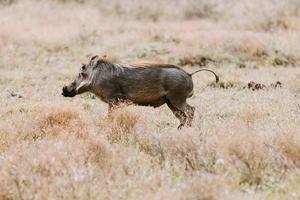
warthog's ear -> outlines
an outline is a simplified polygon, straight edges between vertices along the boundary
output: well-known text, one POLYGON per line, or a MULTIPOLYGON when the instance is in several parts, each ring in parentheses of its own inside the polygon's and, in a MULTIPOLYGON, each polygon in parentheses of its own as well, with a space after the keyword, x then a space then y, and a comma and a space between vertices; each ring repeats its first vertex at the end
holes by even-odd
POLYGON ((100 56, 102 55, 96 55, 92 57, 90 61, 92 61, 96 59, 97 58, 99 60, 107 60, 108 56, 106 55, 100 56))
POLYGON ((106 55, 102 56, 98 55, 94 56, 91 58, 90 64, 91 63, 93 67, 96 67, 100 65, 101 64, 105 63, 109 63, 109 62, 106 55))
POLYGON ((99 63, 100 56, 98 55, 93 56, 90 60, 90 65, 94 67, 98 67, 97 66, 99 63))
POLYGON ((93 61, 96 57, 97 59, 98 55, 93 56, 90 60, 91 61, 93 61))

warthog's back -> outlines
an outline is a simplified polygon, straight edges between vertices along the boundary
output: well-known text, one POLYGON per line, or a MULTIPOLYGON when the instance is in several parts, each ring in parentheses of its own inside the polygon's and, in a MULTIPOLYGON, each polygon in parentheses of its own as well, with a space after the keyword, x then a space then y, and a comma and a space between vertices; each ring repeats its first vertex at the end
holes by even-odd
POLYGON ((179 96, 183 96, 183 98, 187 98, 193 89, 193 85, 191 76, 181 69, 175 66, 169 65, 150 64, 146 64, 132 65, 134 67, 123 67, 123 72, 116 76, 114 81, 121 85, 125 97, 129 99, 134 102, 141 104, 150 104, 152 102, 165 97, 169 92, 175 93, 179 96))
POLYGON ((145 61, 141 62, 128 64, 129 66, 137 68, 153 67, 160 68, 174 68, 181 69, 178 66, 169 64, 165 64, 157 62, 148 61, 145 61))

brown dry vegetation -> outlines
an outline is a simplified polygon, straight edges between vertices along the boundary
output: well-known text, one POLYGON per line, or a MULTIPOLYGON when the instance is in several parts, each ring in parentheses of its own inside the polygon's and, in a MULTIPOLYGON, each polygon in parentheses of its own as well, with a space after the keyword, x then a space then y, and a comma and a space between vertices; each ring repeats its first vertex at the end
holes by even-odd
POLYGON ((249 1, 227 0, 142 1, 94 0, 0 0, 0 199, 300 199, 300 193, 300 4, 298 0, 281 0, 249 1), (81 63, 94 54, 106 54, 115 60, 132 61, 149 59, 178 64, 190 72, 204 66, 215 70, 220 76, 221 83, 216 85, 212 76, 205 73, 194 75, 195 95, 188 101, 197 108, 193 127, 177 131, 178 122, 166 106, 155 109, 147 107, 122 106, 106 118, 107 106, 89 93, 70 99, 60 96, 62 86, 71 81, 78 71, 81 63), (266 86, 258 89, 247 84, 252 82, 266 86), (282 82, 281 87, 272 86, 278 81, 282 82))

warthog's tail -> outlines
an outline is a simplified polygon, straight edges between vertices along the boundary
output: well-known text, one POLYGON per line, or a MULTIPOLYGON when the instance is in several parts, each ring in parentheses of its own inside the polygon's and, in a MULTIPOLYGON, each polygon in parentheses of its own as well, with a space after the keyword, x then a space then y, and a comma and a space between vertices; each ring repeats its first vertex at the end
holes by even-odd
POLYGON ((216 83, 220 82, 219 81, 219 78, 216 74, 216 73, 211 70, 207 69, 201 69, 199 70, 198 70, 188 75, 190 75, 191 76, 201 71, 207 71, 213 73, 216 79, 216 83))

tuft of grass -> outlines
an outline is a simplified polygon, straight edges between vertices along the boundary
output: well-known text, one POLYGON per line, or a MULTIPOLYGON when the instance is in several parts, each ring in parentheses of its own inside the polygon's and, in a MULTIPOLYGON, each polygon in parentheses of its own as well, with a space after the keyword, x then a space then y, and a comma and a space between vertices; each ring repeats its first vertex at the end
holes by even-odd
POLYGON ((299 154, 300 150, 299 142, 300 142, 297 136, 297 133, 292 131, 288 131, 285 133, 279 134, 277 138, 275 138, 275 144, 278 148, 281 153, 282 151, 283 156, 284 156, 296 166, 298 167, 300 164, 300 158, 299 154))
POLYGON ((125 108, 126 107, 129 105, 125 103, 119 106, 112 111, 104 122, 106 127, 110 130, 109 139, 113 143, 122 141, 124 142, 124 140, 128 142, 125 142, 126 143, 130 142, 128 140, 128 135, 133 133, 140 118, 137 114, 132 112, 125 108))
POLYGON ((0 199, 268 199, 297 199, 299 195, 299 119, 300 115, 299 96, 299 58, 300 5, 298 0, 276 1, 272 0, 258 1, 214 0, 154 1, 84 0, 25 0, 0 0, 0 91, 0 159, 0 199), (179 65, 188 72, 194 72, 196 66, 213 69, 221 78, 218 84, 212 82, 212 74, 200 73, 193 77, 194 95, 186 101, 196 108, 193 126, 177 131, 178 121, 166 105, 157 108, 123 105, 109 114, 106 105, 93 95, 88 93, 71 98, 64 98, 61 94, 62 87, 72 82, 79 72, 81 64, 97 54, 107 54, 115 62, 129 63, 146 59, 179 65))

